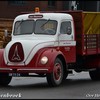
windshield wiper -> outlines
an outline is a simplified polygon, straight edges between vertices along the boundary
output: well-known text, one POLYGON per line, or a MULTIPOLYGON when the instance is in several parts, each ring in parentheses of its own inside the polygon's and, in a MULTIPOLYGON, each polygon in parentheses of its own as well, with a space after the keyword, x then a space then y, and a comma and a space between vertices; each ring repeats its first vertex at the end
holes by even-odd
POLYGON ((22 19, 16 29, 17 32, 18 30, 18 29, 21 25, 23 22, 23 21, 22 19))
POLYGON ((41 28, 45 25, 51 20, 49 18, 41 27, 41 28))

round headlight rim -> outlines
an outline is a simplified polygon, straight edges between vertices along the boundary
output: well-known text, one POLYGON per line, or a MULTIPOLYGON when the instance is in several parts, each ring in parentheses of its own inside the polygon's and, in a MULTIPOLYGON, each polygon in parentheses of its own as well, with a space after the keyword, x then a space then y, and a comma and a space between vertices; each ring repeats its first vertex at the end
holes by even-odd
POLYGON ((48 60, 48 57, 47 56, 43 56, 41 59, 40 63, 41 61, 41 65, 42 63, 43 65, 47 64, 48 60))

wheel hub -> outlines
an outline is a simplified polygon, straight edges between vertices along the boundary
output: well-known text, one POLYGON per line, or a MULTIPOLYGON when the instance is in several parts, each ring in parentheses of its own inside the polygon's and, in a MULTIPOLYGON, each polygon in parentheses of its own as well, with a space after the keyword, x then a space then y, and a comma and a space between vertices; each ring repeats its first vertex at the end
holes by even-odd
POLYGON ((54 76, 56 80, 59 80, 61 76, 61 65, 58 63, 56 63, 54 69, 54 76))

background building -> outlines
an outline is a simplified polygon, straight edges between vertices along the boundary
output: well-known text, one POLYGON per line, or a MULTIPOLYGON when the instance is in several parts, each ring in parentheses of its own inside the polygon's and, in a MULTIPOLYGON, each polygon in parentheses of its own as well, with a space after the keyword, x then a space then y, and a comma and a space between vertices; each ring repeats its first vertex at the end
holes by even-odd
POLYGON ((63 1, 37 1, 39 0, 35 1, 36 0, 32 1, 31 1, 26 0, 28 1, 24 0, 26 1, 17 0, 9 1, 11 0, 7 1, 0 1, 0 18, 15 18, 15 17, 23 12, 34 11, 34 8, 38 6, 41 10, 42 11, 47 11, 62 10, 63 8, 63 1))
POLYGON ((25 1, 21 0, 11 0, 7 1, 0 1, 0 48, 4 48, 6 45, 11 39, 12 24, 15 17, 18 15, 22 14, 26 12, 34 12, 34 8, 37 7, 39 7, 41 11, 58 11, 73 10, 71 9, 76 10, 91 11, 100 11, 100 1, 89 1, 85 0, 83 1, 79 0, 78 2, 78 0, 74 1, 76 0, 72 1, 60 1, 48 0, 42 1, 36 0, 32 1, 26 0, 25 1), (4 34, 4 32, 5 34, 5 30, 8 30, 9 35, 6 38, 4 34))
MULTIPOLYGON (((19 0, 11 0, 7 1, 0 1, 0 18, 15 18, 15 17, 23 12, 27 12, 34 11, 34 8, 38 6, 39 8, 40 6, 41 11, 56 11, 67 10, 71 10, 71 7, 72 1, 61 1, 57 0, 59 1, 53 0, 42 1, 36 0, 31 1, 25 0, 26 1, 21 0, 23 1, 19 0)), ((77 10, 92 11, 100 11, 100 3, 99 3, 100 1, 89 1, 83 0, 85 1, 78 0, 80 1, 76 0, 78 1, 73 1, 76 2, 77 6, 77 10)))
POLYGON ((94 0, 90 1, 84 1, 86 0, 83 1, 79 0, 81 1, 77 1, 78 7, 79 10, 90 11, 100 11, 100 4, 99 3, 100 1, 92 1, 94 0))

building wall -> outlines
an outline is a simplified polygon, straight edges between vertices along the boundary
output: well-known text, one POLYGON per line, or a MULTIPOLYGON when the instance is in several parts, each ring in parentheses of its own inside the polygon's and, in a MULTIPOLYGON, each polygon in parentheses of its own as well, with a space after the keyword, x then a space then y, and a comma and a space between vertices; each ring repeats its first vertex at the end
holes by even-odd
POLYGON ((34 11, 34 8, 38 6, 39 8, 40 6, 41 11, 47 11, 62 10, 63 8, 63 1, 55 1, 55 6, 50 5, 49 7, 48 2, 49 1, 23 1, 17 0, 20 1, 20 2, 13 3, 15 2, 8 0, 10 1, 0 1, 0 18, 15 18, 15 17, 23 12, 27 12, 34 11))
POLYGON ((78 10, 91 11, 97 11, 97 1, 78 1, 78 10))
MULTIPOLYGON (((30 12, 34 11, 34 8, 38 6, 39 8, 40 6, 40 10, 43 11, 56 11, 67 10, 71 10, 71 1, 61 1, 57 0, 59 1, 53 0, 55 1, 51 0, 53 1, 48 0, 42 1, 37 0, 36 2, 36 0, 32 1, 24 0, 26 1, 22 0, 23 1, 19 0, 18 1, 16 0, 9 0, 7 1, 0 1, 0 18, 13 18, 13 19, 18 15, 26 12, 30 12)), ((78 4, 78 10, 89 11, 100 11, 100 2, 98 1, 82 1, 78 0, 80 1, 77 0, 78 4)))
POLYGON ((18 16, 16 15, 21 14, 21 12, 29 11, 32 10, 30 11, 34 10, 34 7, 39 5, 39 2, 33 1, 29 1, 31 2, 25 1, 25 3, 23 4, 12 4, 11 1, 0 1, 0 10, 1 14, 0 12, 0 18, 15 18, 15 16, 18 16))

